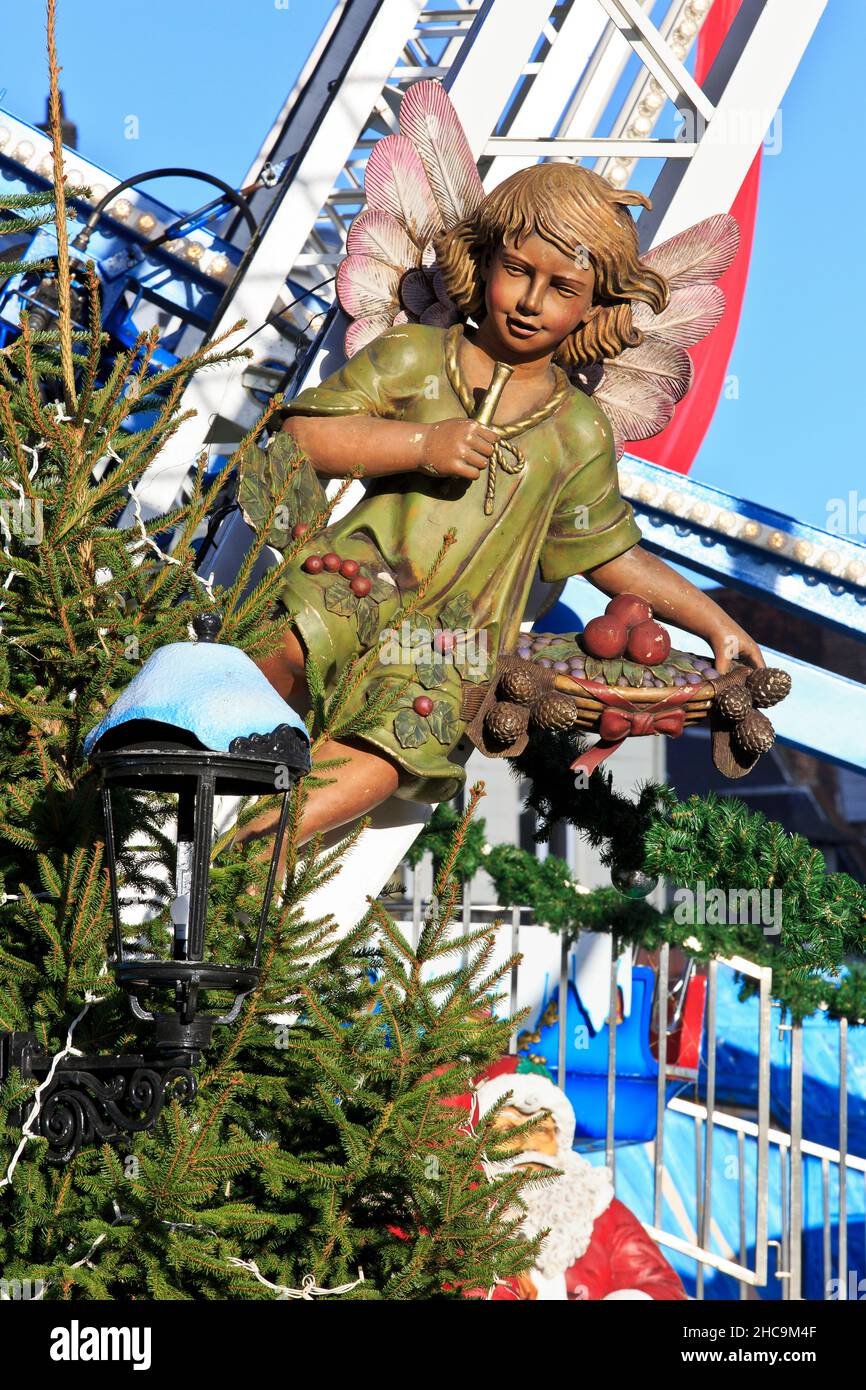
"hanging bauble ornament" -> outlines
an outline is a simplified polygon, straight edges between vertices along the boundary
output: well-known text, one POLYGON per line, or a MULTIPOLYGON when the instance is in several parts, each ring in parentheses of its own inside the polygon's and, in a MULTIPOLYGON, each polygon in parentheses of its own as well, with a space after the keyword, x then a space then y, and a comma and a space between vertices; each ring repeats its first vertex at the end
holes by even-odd
POLYGON ((611 880, 615 888, 626 897, 633 899, 641 899, 646 897, 658 886, 658 878, 644 873, 638 869, 627 869, 615 864, 611 870, 611 880))

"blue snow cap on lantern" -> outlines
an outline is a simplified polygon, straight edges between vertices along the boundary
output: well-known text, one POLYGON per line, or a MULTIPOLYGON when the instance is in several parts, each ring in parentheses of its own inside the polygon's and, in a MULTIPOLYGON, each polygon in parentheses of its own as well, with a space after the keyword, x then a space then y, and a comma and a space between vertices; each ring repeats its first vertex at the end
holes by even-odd
MULTIPOLYGON (((166 731, 181 730, 193 735, 206 750, 228 752, 234 739, 266 734, 285 724, 301 733, 309 745, 309 735, 303 720, 282 698, 248 656, 238 648, 206 640, 164 645, 153 653, 84 742, 85 753, 89 756, 108 732, 132 721, 147 721, 166 725, 166 731)), ((207 615, 194 621, 194 627, 202 639, 211 635, 215 628, 207 615)))

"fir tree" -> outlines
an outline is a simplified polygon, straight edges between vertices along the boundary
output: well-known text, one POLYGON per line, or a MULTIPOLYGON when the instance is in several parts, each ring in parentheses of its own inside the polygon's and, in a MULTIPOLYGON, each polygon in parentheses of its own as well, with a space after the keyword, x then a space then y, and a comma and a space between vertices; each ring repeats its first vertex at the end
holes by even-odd
MULTIPOLYGON (((444 1101, 468 1090, 473 1075, 505 1052, 511 1025, 492 1016, 492 1002, 511 963, 493 971, 491 930, 461 935, 449 872, 470 824, 463 818, 444 864, 439 898, 414 949, 377 902, 343 940, 327 921, 305 919, 304 900, 338 868, 353 835, 325 853, 321 837, 298 846, 304 798, 336 766, 320 760, 292 792, 286 882, 270 913, 261 979, 235 1026, 219 1029, 201 1067, 198 1094, 188 1109, 172 1103, 151 1134, 82 1150, 63 1167, 47 1162, 44 1140, 22 1140, 21 1121, 35 1090, 13 1070, 0 1095, 0 1269, 6 1279, 45 1280, 48 1298, 269 1298, 310 1285, 350 1298, 457 1297, 529 1266, 533 1252, 516 1230, 520 1176, 486 1181, 478 1165, 485 1146, 496 1157, 487 1119, 474 1134, 444 1101)), ((135 486, 180 422, 179 400, 192 373, 224 364, 233 350, 220 340, 159 371, 153 368, 154 333, 109 360, 101 327, 97 276, 88 272, 89 325, 73 326, 52 1, 48 2, 54 180, 51 214, 57 237, 58 316, 53 330, 33 333, 24 314, 19 338, 0 354, 0 497, 21 523, 4 530, 0 648, 0 1030, 33 1030, 47 1049, 113 1053, 138 1051, 143 1040, 108 969, 109 893, 96 777, 82 756, 83 737, 156 647, 185 638, 192 617, 217 605, 223 617, 221 638, 260 658, 280 644, 289 618, 273 616, 280 581, 302 541, 248 594, 249 576, 269 528, 268 520, 233 586, 217 593, 196 573, 195 545, 209 507, 201 460, 186 498, 167 514, 145 521, 135 506, 135 486), (136 520, 127 528, 119 520, 131 498, 136 520), (130 394, 136 403, 136 428, 128 421, 130 394)), ((228 832, 214 844, 208 939, 215 961, 236 959, 238 941, 261 899, 267 866, 228 832)), ((165 874, 173 860, 171 826, 160 798, 137 795, 124 811, 148 853, 138 874, 123 856, 124 886, 149 900, 153 933, 167 921, 165 874)), ((361 732, 393 694, 384 691, 351 719, 345 705, 367 669, 355 662, 328 702, 311 665, 313 757, 327 738, 361 732)), ((38 200, 5 203, 25 232, 38 216, 38 200)), ((301 456, 296 454, 272 503, 274 514, 290 498, 301 456)), ((313 531, 327 521, 327 508, 311 520, 313 531)), ((227 467, 256 444, 250 436, 227 467)))

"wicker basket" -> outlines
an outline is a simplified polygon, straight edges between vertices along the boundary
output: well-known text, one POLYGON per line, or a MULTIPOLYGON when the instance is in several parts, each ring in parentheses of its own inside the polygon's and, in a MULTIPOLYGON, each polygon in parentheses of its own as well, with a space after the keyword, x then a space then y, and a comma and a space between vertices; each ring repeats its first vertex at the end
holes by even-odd
MULTIPOLYGON (((542 729, 572 729, 581 733, 598 733, 603 741, 597 747, 613 748, 625 737, 661 733, 675 736, 686 727, 709 721, 714 766, 728 778, 745 776, 762 752, 772 746, 773 729, 763 714, 761 728, 750 731, 747 743, 739 733, 754 716, 750 697, 740 717, 718 708, 718 697, 732 686, 751 683, 752 667, 736 662, 728 672, 691 686, 637 687, 582 680, 512 653, 499 656, 494 677, 483 684, 463 687, 461 710, 471 742, 488 757, 517 757, 527 746, 533 723, 542 729), (514 736, 497 731, 494 722, 497 706, 525 709, 524 719, 512 715, 505 725, 514 736), (605 712, 650 716, 634 722, 604 720, 605 712), (567 698, 573 708, 565 714, 549 700, 554 695, 567 698), (675 711, 682 713, 682 723, 669 717, 675 711), (659 723, 650 717, 657 712, 659 723)), ((775 684, 790 689, 790 678, 782 671, 767 670, 766 676, 777 678, 775 684)), ((771 698, 758 699, 759 709, 782 700, 787 692, 783 687, 771 698)))
MULTIPOLYGON (((597 732, 603 711, 609 707, 564 673, 557 673, 553 682, 554 689, 573 698, 578 714, 575 727, 590 732, 597 732)), ((648 688, 628 686, 607 686, 598 682, 600 689, 624 700, 634 709, 650 712, 684 687, 648 688)), ((708 718, 717 690, 732 682, 729 676, 718 681, 708 681, 693 687, 690 698, 679 706, 685 713, 685 723, 690 726, 708 718)))

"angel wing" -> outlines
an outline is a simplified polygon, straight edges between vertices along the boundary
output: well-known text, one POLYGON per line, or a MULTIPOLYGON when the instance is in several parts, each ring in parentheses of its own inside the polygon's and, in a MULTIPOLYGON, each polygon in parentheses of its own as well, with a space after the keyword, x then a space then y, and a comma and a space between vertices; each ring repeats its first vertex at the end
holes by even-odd
MULTIPOLYGON (((401 100, 398 135, 385 136, 372 149, 365 173, 366 208, 355 218, 347 238, 347 254, 336 275, 339 302, 351 320, 345 336, 345 351, 349 357, 389 327, 405 321, 447 326, 461 318, 436 268, 433 237, 471 213, 485 195, 465 134, 448 95, 438 81, 426 80, 410 85, 401 100)), ((670 303, 658 316, 640 301, 633 304, 633 319, 645 340, 616 358, 572 373, 574 384, 595 398, 610 420, 619 458, 627 441, 645 440, 665 428, 692 381, 692 364, 687 349, 711 331, 723 316, 724 294, 713 282, 729 267, 738 249, 739 233, 734 217, 719 213, 651 250, 643 259, 667 278, 671 288, 670 303)))
POLYGON ((691 386, 693 368, 687 349, 701 340, 720 322, 725 306, 724 292, 713 282, 731 265, 739 246, 739 230, 736 220, 728 214, 717 214, 693 226, 650 251, 642 259, 669 280, 671 292, 669 305, 657 316, 644 302, 633 303, 633 321, 645 336, 641 344, 604 363, 602 379, 596 384, 579 380, 575 382, 590 393, 611 422, 619 459, 627 441, 641 441, 661 432, 671 420, 676 406, 691 386))
POLYGON ((400 103, 399 134, 385 137, 373 147, 364 175, 367 206, 354 221, 347 237, 347 254, 337 272, 337 293, 340 304, 352 321, 345 336, 345 350, 349 357, 390 326, 409 321, 446 326, 460 317, 436 270, 432 243, 435 235, 469 215, 483 198, 483 187, 464 132, 447 93, 438 81, 424 80, 409 86, 400 103))

